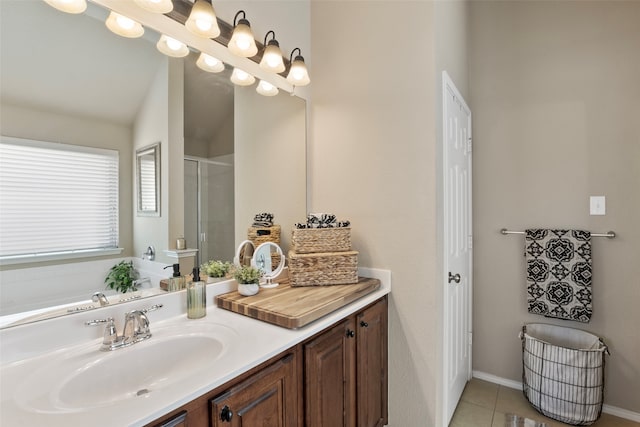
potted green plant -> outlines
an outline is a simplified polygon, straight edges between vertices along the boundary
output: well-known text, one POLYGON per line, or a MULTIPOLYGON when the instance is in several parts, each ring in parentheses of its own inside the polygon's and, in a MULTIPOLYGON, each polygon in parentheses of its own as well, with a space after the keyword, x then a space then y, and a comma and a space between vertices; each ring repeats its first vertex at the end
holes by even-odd
POLYGON ((231 268, 231 263, 218 260, 211 260, 200 266, 200 271, 204 274, 208 276, 207 282, 211 283, 218 280, 215 279, 220 279, 225 277, 229 272, 231 268))
POLYGON ((233 273, 233 277, 238 283, 238 293, 245 296, 255 295, 259 290, 259 281, 263 274, 262 270, 249 266, 242 266, 235 269, 233 273))
POLYGON ((135 282, 136 272, 133 266, 133 261, 121 261, 112 267, 104 281, 107 285, 107 287, 123 293, 136 290, 136 286, 135 282))

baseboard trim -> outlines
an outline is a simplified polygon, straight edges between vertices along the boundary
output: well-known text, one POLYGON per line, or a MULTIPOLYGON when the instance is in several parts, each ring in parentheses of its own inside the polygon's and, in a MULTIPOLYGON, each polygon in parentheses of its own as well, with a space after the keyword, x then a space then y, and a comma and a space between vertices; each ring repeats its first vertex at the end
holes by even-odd
POLYGON ((472 376, 479 379, 497 384, 511 388, 516 389, 522 390, 522 382, 515 381, 483 372, 473 370, 472 376))
MULTIPOLYGON (((473 377, 482 380, 490 382, 510 388, 522 390, 522 382, 512 380, 475 370, 472 373, 473 377)), ((640 422, 640 413, 605 404, 603 406, 603 412, 612 415, 622 418, 637 422, 640 422)))

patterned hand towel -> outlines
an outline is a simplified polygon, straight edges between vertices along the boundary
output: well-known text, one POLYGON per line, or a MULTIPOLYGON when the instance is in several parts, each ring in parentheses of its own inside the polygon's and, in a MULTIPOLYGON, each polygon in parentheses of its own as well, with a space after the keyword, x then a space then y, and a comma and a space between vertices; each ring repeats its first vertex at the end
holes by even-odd
POLYGON ((525 231, 525 254, 527 275, 528 312, 552 317, 583 322, 589 322, 592 314, 592 304, 591 281, 592 274, 591 247, 591 236, 589 231, 575 230, 529 229, 525 231))

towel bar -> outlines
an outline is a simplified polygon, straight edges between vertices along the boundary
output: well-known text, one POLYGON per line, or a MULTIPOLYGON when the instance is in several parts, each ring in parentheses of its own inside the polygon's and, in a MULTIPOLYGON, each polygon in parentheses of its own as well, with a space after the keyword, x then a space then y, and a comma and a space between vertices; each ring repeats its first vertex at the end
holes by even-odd
MULTIPOLYGON (((613 231, 609 231, 606 233, 592 233, 591 236, 594 237, 604 237, 611 238, 611 239, 616 237, 616 233, 613 231)), ((514 231, 508 230, 505 228, 500 229, 500 233, 504 235, 511 234, 525 234, 525 232, 523 231, 514 231)))

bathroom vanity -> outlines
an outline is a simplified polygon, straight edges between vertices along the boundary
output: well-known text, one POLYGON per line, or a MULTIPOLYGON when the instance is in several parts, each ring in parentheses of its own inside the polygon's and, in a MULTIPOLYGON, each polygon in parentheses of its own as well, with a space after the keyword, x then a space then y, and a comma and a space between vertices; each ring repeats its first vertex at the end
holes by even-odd
POLYGON ((15 426, 167 426, 252 426, 267 423, 276 426, 383 426, 387 418, 387 296, 390 291, 390 272, 381 270, 361 269, 360 275, 380 278, 381 287, 298 329, 288 329, 219 308, 213 304, 214 295, 235 290, 235 282, 230 281, 209 285, 207 317, 195 320, 186 319, 186 299, 183 291, 152 298, 152 302, 133 301, 109 308, 1 330, 2 360, 0 390, 0 424, 15 426), (100 314, 114 318, 120 331, 125 313, 161 303, 163 308, 148 313, 152 338, 128 347, 108 352, 100 351, 104 328, 84 325, 100 314))
POLYGON ((306 340, 288 349, 246 373, 152 422, 147 426, 250 426, 263 425, 266 419, 270 426, 288 427, 299 426, 352 426, 367 427, 382 426, 387 423, 387 297, 384 296, 365 308, 337 322, 306 340))

